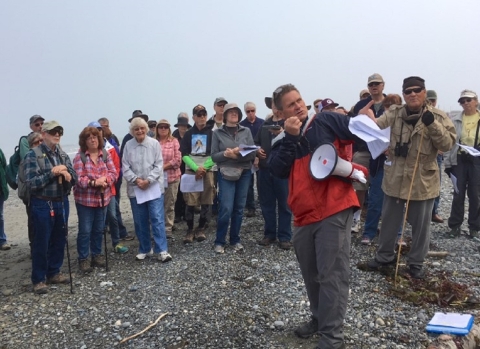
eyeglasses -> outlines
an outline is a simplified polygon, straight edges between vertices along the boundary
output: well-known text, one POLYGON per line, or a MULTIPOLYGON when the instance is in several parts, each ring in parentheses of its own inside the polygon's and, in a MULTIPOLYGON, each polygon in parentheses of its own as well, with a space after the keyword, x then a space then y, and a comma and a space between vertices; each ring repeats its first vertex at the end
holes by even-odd
POLYGON ((413 91, 415 94, 419 94, 422 90, 423 92, 423 88, 422 87, 418 87, 418 88, 407 89, 402 92, 406 95, 410 95, 413 91))
POLYGON ((145 130, 145 127, 136 127, 135 129, 134 127, 134 132, 136 132, 145 130))
POLYGON ((157 126, 157 129, 169 129, 169 126, 164 125, 161 125, 157 126))
POLYGON ((255 110, 246 110, 246 113, 255 113, 255 110))
POLYGON ((462 104, 468 103, 472 101, 472 98, 463 98, 461 99, 460 99, 459 103, 462 104))
POLYGON ((47 133, 52 136, 56 136, 58 132, 59 136, 63 136, 63 131, 64 130, 60 129, 54 128, 56 129, 48 130, 47 133))
POLYGON ((44 125, 43 124, 43 122, 38 122, 40 123, 35 123, 34 126, 37 127, 44 125))
POLYGON ((380 82, 370 82, 372 83, 368 83, 368 87, 378 86, 382 83, 380 82))
POLYGON ((206 117, 207 115, 207 113, 205 112, 199 112, 199 113, 195 115, 198 117, 206 117))

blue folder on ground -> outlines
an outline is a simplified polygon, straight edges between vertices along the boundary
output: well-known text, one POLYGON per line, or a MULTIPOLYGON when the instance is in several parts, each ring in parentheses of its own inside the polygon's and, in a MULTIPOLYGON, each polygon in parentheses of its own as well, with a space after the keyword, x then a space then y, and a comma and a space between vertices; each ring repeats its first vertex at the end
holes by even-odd
POLYGON ((474 317, 470 314, 448 313, 443 313, 437 312, 430 321, 427 325, 426 330, 428 332, 437 333, 458 335, 462 336, 467 335, 470 331, 473 325, 474 321, 474 317))

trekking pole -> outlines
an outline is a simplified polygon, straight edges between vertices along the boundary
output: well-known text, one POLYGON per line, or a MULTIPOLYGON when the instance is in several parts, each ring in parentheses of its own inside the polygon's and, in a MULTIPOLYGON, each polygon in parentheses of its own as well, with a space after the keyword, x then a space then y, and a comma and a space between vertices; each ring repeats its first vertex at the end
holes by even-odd
POLYGON ((73 285, 72 273, 71 268, 71 262, 69 249, 68 234, 68 227, 66 221, 65 212, 64 201, 63 180, 63 178, 61 174, 59 177, 58 175, 58 180, 61 190, 62 213, 63 221, 63 226, 65 233, 66 237, 66 241, 67 257, 69 273, 70 281, 70 290, 71 294, 74 294, 73 285))
MULTIPOLYGON (((104 232, 103 230, 104 240, 105 257, 106 265, 106 272, 108 272, 108 262, 107 243, 107 239, 106 220, 104 220, 104 232)), ((104 197, 104 189, 102 186, 100 192, 101 199, 101 203, 103 208, 105 208, 104 197)))

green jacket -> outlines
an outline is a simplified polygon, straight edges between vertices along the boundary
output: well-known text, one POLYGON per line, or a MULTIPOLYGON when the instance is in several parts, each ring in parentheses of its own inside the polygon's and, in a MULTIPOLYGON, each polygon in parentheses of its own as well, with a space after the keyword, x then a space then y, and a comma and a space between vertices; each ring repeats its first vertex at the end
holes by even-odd
POLYGON ((6 174, 5 172, 7 164, 6 161, 3 151, 0 148, 0 185, 1 193, 3 200, 7 200, 9 195, 9 190, 6 179, 6 174))

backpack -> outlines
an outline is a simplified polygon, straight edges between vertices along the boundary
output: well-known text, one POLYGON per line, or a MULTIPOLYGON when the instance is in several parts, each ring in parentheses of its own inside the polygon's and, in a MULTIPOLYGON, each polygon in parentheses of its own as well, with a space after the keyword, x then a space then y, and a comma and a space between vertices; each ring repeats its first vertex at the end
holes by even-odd
MULTIPOLYGON (((29 205, 30 201, 31 191, 30 193, 30 188, 26 183, 25 172, 23 171, 23 167, 24 159, 20 163, 19 167, 17 185, 18 183, 18 197, 23 201, 25 205, 29 205)), ((39 167, 43 172, 45 169, 45 157, 43 153, 39 147, 31 148, 35 153, 39 167)))
POLYGON ((7 182, 10 187, 14 190, 18 188, 17 179, 18 171, 22 158, 21 160, 20 153, 20 145, 23 138, 27 138, 25 136, 21 136, 23 137, 20 137, 18 146, 16 146, 14 150, 14 154, 10 157, 8 165, 6 166, 5 173, 7 182))

